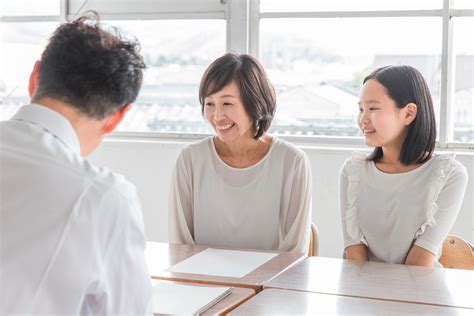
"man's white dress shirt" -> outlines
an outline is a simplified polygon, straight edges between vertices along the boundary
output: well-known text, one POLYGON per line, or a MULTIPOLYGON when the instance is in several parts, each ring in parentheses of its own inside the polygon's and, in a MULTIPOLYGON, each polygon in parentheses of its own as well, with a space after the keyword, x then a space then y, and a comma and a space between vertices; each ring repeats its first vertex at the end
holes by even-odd
POLYGON ((122 177, 106 169, 96 167, 81 157, 79 141, 74 129, 66 118, 47 107, 32 104, 21 108, 13 118, 0 124, 0 213, 1 217, 0 276, 0 315, 25 313, 30 314, 102 315, 107 314, 141 315, 149 311, 151 299, 151 283, 144 257, 145 240, 141 210, 135 187, 122 177))

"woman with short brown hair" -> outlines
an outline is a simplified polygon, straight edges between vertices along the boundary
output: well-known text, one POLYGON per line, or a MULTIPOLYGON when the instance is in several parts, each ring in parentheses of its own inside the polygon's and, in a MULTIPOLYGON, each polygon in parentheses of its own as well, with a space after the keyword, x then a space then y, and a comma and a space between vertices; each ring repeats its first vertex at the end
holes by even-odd
POLYGON ((199 93, 203 116, 217 134, 185 147, 181 152, 174 167, 170 197, 169 233, 171 243, 198 244, 221 247, 306 252, 308 248, 311 216, 311 171, 307 155, 288 142, 267 134, 275 113, 276 100, 274 90, 263 68, 257 60, 250 55, 229 53, 219 58, 210 65, 202 78, 199 93))

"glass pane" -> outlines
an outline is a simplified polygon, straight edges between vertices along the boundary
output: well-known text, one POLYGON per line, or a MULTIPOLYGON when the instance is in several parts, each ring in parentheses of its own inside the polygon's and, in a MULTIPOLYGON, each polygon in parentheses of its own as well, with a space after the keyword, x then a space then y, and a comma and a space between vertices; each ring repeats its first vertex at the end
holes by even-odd
POLYGON ((454 141, 461 142, 474 142, 474 18, 455 18, 453 21, 453 44, 455 79, 453 101, 452 117, 453 121, 454 141))
POLYGON ((438 9, 442 8, 442 0, 386 0, 382 1, 378 0, 365 0, 361 1, 345 0, 264 0, 260 0, 260 12, 293 12, 316 11, 365 11, 388 10, 406 10, 429 9, 438 9))
POLYGON ((2 0, 0 3, 0 15, 5 16, 31 16, 54 15, 59 15, 60 11, 60 0, 40 0, 42 1, 34 0, 2 0))
POLYGON ((148 67, 146 71, 143 85, 138 99, 135 105, 125 119, 119 126, 119 131, 141 131, 207 133, 211 131, 201 115, 201 108, 198 98, 198 90, 200 79, 208 65, 215 59, 225 53, 226 47, 226 22, 222 20, 162 20, 158 21, 110 21, 111 25, 117 26, 122 30, 138 38, 142 47, 142 51, 148 67))
POLYGON ((28 84, 29 76, 35 61, 39 59, 50 36, 58 24, 53 22, 31 22, 27 23, 0 23, 0 120, 4 120, 8 119, 15 113, 19 106, 29 102, 28 89, 28 84))
POLYGON ((411 65, 420 70, 427 80, 434 98, 437 117, 439 112, 441 48, 441 18, 343 18, 335 19, 261 19, 260 57, 276 89, 278 107, 275 121, 272 127, 274 133, 284 134, 356 136, 360 134, 357 126, 358 100, 362 79, 376 68, 387 65, 404 64, 411 65))
POLYGON ((456 9, 474 9, 474 1, 472 0, 454 0, 454 5, 452 6, 456 9))

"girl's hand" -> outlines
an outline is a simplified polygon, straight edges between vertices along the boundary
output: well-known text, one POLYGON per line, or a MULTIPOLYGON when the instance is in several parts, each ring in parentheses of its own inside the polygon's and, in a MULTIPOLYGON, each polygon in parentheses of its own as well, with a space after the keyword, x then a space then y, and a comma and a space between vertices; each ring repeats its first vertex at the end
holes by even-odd
POLYGON ((433 262, 435 259, 435 255, 429 251, 423 248, 416 245, 413 245, 409 252, 405 261, 405 264, 410 265, 433 267, 433 262))

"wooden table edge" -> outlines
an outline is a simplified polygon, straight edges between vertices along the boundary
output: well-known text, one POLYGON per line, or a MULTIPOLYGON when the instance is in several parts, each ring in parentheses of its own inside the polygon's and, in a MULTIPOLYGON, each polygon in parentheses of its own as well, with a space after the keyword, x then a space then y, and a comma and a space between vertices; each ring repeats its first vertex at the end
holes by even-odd
POLYGON ((285 272, 286 272, 294 266, 302 261, 310 257, 303 255, 288 266, 283 270, 279 272, 268 280, 262 283, 262 291, 264 288, 266 283, 272 282, 271 281, 285 272))
POLYGON ((170 281, 190 283, 196 284, 209 285, 213 285, 230 287, 234 287, 251 289, 258 293, 263 289, 263 284, 254 285, 250 284, 244 284, 221 281, 200 280, 190 279, 178 277, 169 277, 151 276, 152 279, 166 281, 170 281))
POLYGON ((224 315, 230 312, 246 302, 255 296, 257 293, 255 289, 246 288, 244 289, 249 289, 253 291, 253 294, 249 296, 243 300, 234 304, 230 306, 226 309, 220 314, 217 315, 224 315))
POLYGON ((463 306, 451 305, 441 304, 410 301, 393 299, 374 297, 358 295, 343 294, 331 293, 319 291, 314 291, 302 290, 290 288, 267 286, 263 285, 262 291, 271 289, 291 291, 297 292, 310 293, 314 293, 318 294, 338 296, 349 297, 368 299, 374 300, 394 302, 404 303, 408 303, 422 305, 435 306, 446 307, 457 308, 461 309, 474 310, 474 308, 463 306))

